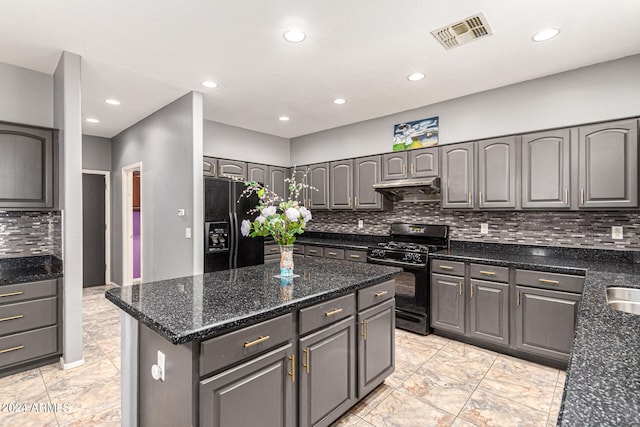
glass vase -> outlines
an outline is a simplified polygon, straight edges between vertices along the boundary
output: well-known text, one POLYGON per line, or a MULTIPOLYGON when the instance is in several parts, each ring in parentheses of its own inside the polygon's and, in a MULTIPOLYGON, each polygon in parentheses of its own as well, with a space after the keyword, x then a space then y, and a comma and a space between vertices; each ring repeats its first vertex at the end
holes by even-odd
POLYGON ((293 252, 294 244, 288 245, 279 245, 281 254, 280 267, 280 276, 283 278, 289 278, 293 277, 294 262, 293 261, 293 252))

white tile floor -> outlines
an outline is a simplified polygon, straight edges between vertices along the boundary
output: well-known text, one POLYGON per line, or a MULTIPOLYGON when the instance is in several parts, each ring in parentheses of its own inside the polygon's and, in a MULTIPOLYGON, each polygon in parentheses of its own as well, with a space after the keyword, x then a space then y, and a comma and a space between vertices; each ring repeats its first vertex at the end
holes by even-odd
MULTIPOLYGON (((334 425, 339 426, 381 427, 466 426, 554 426, 556 421, 564 382, 564 372, 432 335, 424 337, 397 330, 396 343, 396 372, 334 425)), ((5 409, 0 414, 0 426, 120 426, 120 353, 119 310, 104 298, 105 286, 84 289, 83 310, 84 366, 66 371, 60 370, 58 363, 0 379, 0 401, 5 409)))

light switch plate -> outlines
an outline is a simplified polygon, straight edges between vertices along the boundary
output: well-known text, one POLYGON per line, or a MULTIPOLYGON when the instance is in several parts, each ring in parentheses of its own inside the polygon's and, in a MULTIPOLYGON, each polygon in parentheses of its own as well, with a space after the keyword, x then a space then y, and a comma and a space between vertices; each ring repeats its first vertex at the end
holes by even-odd
POLYGON ((612 239, 623 239, 623 227, 621 226, 612 226, 611 231, 611 235, 612 239))
POLYGON ((480 226, 480 233, 483 234, 488 234, 488 223, 481 223, 480 226))
POLYGON ((185 209, 178 209, 178 216, 185 216, 186 214, 186 213, 185 209))
POLYGON ((158 350, 157 355, 157 365, 159 366, 160 370, 160 379, 161 381, 165 381, 165 354, 158 350))

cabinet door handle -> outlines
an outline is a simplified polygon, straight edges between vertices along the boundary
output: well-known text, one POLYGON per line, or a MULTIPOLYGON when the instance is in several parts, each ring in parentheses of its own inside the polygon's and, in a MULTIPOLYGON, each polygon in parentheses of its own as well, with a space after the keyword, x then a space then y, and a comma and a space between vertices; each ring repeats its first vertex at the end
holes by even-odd
POLYGON ((21 291, 16 291, 18 292, 13 292, 2 294, 0 294, 0 297, 7 297, 21 295, 25 292, 21 291))
POLYGON ((216 176, 216 165, 214 162, 212 165, 212 175, 215 176, 216 176))
POLYGON ((462 295, 463 293, 463 285, 461 281, 459 284, 459 295, 462 295))
POLYGON ((12 316, 4 318, 0 318, 0 322, 14 320, 16 320, 24 317, 24 315, 14 315, 16 316, 12 316))
POLYGON ((542 279, 539 279, 539 282, 551 284, 559 284, 560 282, 556 280, 544 279, 540 278, 542 279))
POLYGON ((328 312, 325 312, 325 316, 328 317, 335 315, 343 311, 342 307, 337 309, 335 309, 328 312))
POLYGON ((21 345, 17 346, 1 350, 0 349, 0 354, 8 353, 10 352, 19 350, 24 348, 24 345, 21 345))
POLYGON ((367 325, 366 320, 361 321, 363 328, 363 333, 360 335, 362 336, 364 341, 366 341, 367 337, 367 325))
POLYGON ((288 358, 291 362, 291 372, 290 372, 287 374, 292 377, 291 378, 292 383, 295 382, 295 355, 293 354, 288 358))
POLYGON ((356 195, 354 198, 354 207, 357 207, 358 205, 358 199, 356 195))
POLYGON ((244 346, 246 348, 248 348, 256 345, 266 341, 270 339, 270 336, 259 336, 259 338, 253 341, 249 342, 245 341, 244 346))
POLYGON ((480 274, 493 276, 497 274, 495 272, 487 271, 479 271, 480 274))
POLYGON ((348 200, 348 207, 351 207, 351 198, 349 195, 348 200))
POLYGON ((415 173, 415 166, 412 162, 410 169, 412 177, 415 173))
POLYGON ((453 270, 453 267, 444 265, 439 265, 439 268, 447 270, 453 270))
POLYGON ((379 291, 381 292, 377 292, 373 295, 376 297, 380 297, 385 295, 389 292, 387 291, 379 291))
POLYGON ((305 354, 305 363, 303 363, 303 367, 305 368, 307 375, 309 372, 309 355, 310 351, 309 348, 305 348, 303 351, 305 354))
POLYGON ((565 188, 564 197, 564 202, 567 206, 568 204, 568 189, 565 188))
POLYGON ((482 192, 479 192, 479 206, 481 206, 483 202, 482 201, 482 192))
POLYGON ((472 193, 470 192, 468 192, 468 205, 471 206, 472 206, 472 193))
POLYGON ((520 291, 516 291, 516 305, 519 306, 520 306, 520 291))
POLYGON ((403 162, 402 169, 402 174, 405 175, 406 175, 406 166, 403 162))
POLYGON ((473 285, 474 284, 470 283, 470 299, 474 298, 473 297, 473 285))
POLYGON ((580 193, 580 203, 581 205, 584 204, 584 190, 585 189, 581 188, 580 193))

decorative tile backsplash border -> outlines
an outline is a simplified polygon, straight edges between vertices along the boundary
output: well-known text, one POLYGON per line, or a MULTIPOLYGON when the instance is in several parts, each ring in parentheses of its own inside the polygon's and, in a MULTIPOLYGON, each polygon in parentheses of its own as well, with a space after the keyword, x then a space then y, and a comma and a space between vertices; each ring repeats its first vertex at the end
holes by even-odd
POLYGON ((61 227, 61 215, 59 211, 36 212, 24 211, 0 211, 0 258, 10 258, 43 255, 54 255, 61 258, 62 254, 61 227))
POLYGON ((393 211, 384 212, 314 211, 312 220, 306 228, 311 231, 374 234, 387 235, 392 222, 407 222, 441 224, 450 225, 450 235, 453 240, 572 247, 583 247, 603 249, 640 249, 640 211, 556 212, 502 211, 459 211, 441 210, 440 203, 395 203, 393 211), (619 240, 611 239, 611 226, 623 226, 624 239, 619 240), (488 223, 489 234, 480 234, 480 223, 488 223), (364 220, 364 229, 357 229, 358 220, 364 220))

